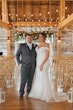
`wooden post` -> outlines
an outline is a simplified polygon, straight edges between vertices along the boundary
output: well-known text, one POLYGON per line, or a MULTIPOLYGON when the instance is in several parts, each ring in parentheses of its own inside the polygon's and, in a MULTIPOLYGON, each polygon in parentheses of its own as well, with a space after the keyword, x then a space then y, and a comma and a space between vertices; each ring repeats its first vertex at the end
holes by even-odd
POLYGON ((58 55, 61 55, 61 39, 62 38, 58 37, 57 45, 58 55))
POLYGON ((2 0, 2 21, 5 21, 3 22, 8 23, 8 9, 7 4, 7 0, 2 0))
MULTIPOLYGON (((61 23, 65 18, 65 0, 60 0, 60 4, 59 15, 59 23, 61 23)), ((61 29, 60 31, 58 27, 58 39, 57 43, 58 55, 61 55, 61 29)))
POLYGON ((59 22, 62 22, 65 18, 65 0, 60 0, 60 4, 59 15, 59 22))

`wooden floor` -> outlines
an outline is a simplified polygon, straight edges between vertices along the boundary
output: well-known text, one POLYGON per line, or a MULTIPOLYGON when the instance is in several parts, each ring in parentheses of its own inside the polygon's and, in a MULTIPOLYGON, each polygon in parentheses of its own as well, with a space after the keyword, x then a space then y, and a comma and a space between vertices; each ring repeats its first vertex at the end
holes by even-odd
POLYGON ((42 101, 30 98, 26 97, 25 96, 23 100, 21 100, 19 99, 19 95, 18 91, 14 88, 10 88, 6 89, 6 98, 5 102, 0 104, 0 110, 73 110, 73 104, 71 103, 66 102, 68 101, 64 102, 57 102, 59 103, 49 102, 49 103, 42 101))

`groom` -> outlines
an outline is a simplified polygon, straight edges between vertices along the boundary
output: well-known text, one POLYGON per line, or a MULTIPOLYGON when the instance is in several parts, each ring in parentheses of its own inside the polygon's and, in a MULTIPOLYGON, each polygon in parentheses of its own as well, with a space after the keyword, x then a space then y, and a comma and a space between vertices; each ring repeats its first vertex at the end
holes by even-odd
POLYGON ((28 95, 31 89, 33 79, 34 71, 35 73, 36 59, 36 53, 34 44, 32 43, 32 39, 33 40, 31 35, 29 34, 27 35, 26 36, 26 40, 25 38, 26 42, 27 43, 21 44, 20 45, 20 46, 16 54, 16 58, 18 63, 21 67, 21 76, 20 91, 20 98, 24 98, 23 97, 25 91, 24 91, 26 83, 27 83, 27 95, 28 95))

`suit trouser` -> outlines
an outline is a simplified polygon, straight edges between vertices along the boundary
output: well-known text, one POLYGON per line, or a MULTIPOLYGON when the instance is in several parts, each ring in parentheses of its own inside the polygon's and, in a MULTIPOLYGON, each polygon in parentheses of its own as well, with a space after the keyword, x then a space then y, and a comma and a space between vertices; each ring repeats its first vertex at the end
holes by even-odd
POLYGON ((23 95, 24 93, 24 91, 26 83, 27 83, 27 93, 28 95, 31 89, 33 78, 34 74, 34 70, 31 65, 32 64, 22 64, 21 69, 21 76, 20 89, 20 95, 23 95))

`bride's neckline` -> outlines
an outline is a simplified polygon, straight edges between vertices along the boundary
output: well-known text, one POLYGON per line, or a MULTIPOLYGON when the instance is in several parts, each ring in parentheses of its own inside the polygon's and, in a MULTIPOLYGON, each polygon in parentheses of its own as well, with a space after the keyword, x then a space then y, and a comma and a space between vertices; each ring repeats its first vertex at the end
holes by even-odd
POLYGON ((37 49, 46 48, 48 48, 46 44, 44 43, 40 44, 38 44, 37 49))
POLYGON ((45 47, 48 48, 47 46, 37 46, 38 49, 45 47))

